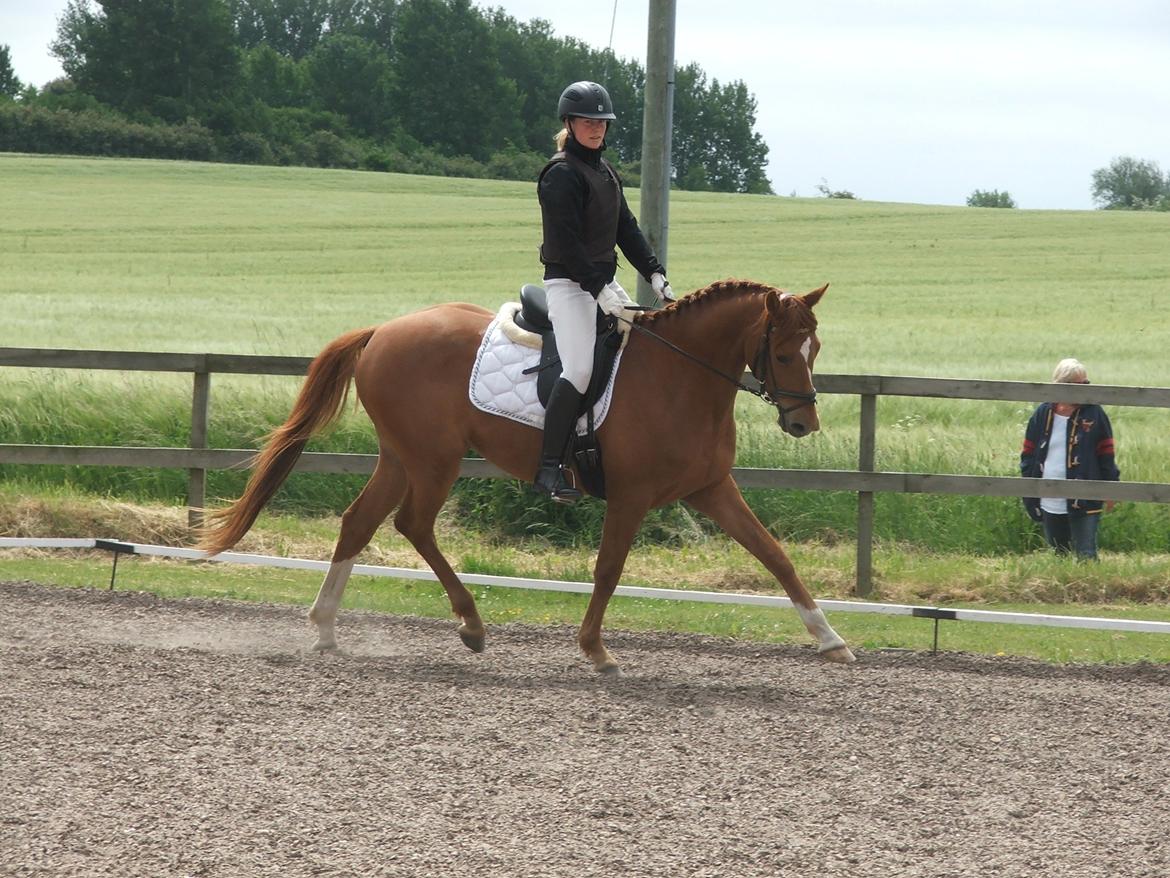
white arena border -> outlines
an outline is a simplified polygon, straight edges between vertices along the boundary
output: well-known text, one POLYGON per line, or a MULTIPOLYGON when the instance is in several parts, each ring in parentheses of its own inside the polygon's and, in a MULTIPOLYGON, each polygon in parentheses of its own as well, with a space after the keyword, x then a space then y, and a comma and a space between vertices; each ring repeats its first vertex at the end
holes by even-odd
MULTIPOLYGON (((982 622, 1149 633, 1170 634, 1170 622, 1007 612, 833 600, 817 600, 818 607, 836 612, 858 612, 934 619, 936 628, 938 620, 982 622)), ((31 548, 98 549, 114 552, 115 571, 119 554, 132 554, 217 563, 234 563, 302 570, 328 571, 330 562, 243 553, 224 552, 210 558, 198 550, 102 539, 0 538, 0 549, 31 548)), ((626 597, 784 608, 792 608, 791 599, 776 596, 683 590, 619 585, 614 594, 626 597)), ((465 584, 585 594, 592 593, 592 583, 519 578, 480 574, 457 573, 465 584)), ((439 581, 430 569, 395 568, 370 565, 354 565, 352 574, 401 579, 439 581)))

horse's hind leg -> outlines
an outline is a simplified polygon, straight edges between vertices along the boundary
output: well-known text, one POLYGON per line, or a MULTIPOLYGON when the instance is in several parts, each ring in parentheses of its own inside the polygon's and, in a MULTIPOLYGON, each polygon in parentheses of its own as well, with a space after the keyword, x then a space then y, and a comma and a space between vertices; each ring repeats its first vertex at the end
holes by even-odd
POLYGON ((474 652, 481 652, 485 649, 486 630, 479 613, 473 596, 459 579, 438 547, 434 530, 435 520, 458 475, 460 462, 457 456, 451 464, 437 468, 432 466, 423 478, 413 471, 409 489, 395 518, 395 527, 409 540, 443 585, 454 613, 462 621, 457 631, 463 643, 474 652))
POLYGON ((730 536, 752 553, 779 581, 792 601, 805 627, 817 640, 820 654, 835 662, 851 662, 855 659, 845 642, 832 628, 797 574, 790 560, 777 542, 759 521, 747 505, 729 474, 724 481, 684 498, 685 502, 712 518, 730 536))
POLYGON ((321 652, 331 651, 337 648, 335 625, 337 612, 341 598, 354 566, 353 558, 338 560, 334 558, 321 585, 313 605, 308 614, 309 621, 316 626, 318 635, 312 649, 321 652))
POLYGON ((371 478, 362 491, 342 516, 341 529, 328 571, 309 614, 309 620, 317 627, 318 639, 313 648, 323 652, 337 647, 335 626, 337 612, 357 555, 370 541, 377 529, 393 509, 400 503, 407 488, 407 481, 401 463, 384 451, 371 478))

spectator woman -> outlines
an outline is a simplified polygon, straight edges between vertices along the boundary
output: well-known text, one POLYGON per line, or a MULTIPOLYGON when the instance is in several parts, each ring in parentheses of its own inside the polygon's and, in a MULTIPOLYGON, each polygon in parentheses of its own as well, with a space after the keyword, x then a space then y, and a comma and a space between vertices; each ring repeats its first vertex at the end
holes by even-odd
MULTIPOLYGON (((1027 425, 1020 460, 1021 475, 1027 478, 1101 480, 1119 481, 1120 473, 1115 461, 1114 439, 1109 419, 1100 405, 1051 402, 1038 405, 1027 425)), ((1112 501, 1073 499, 1044 497, 1023 499, 1030 517, 1042 523, 1046 541, 1059 554, 1074 552, 1080 560, 1096 559, 1098 530, 1102 512, 1112 508, 1112 501)), ((1051 378, 1054 383, 1089 384, 1086 369, 1077 359, 1067 358, 1058 363, 1051 378)))

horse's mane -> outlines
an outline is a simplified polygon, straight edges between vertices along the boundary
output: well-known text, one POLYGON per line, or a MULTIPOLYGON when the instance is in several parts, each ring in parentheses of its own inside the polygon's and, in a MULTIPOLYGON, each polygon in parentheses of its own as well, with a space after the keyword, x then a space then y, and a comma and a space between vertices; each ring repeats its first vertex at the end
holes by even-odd
MULTIPOLYGON (((766 295, 771 292, 781 296, 789 295, 776 287, 757 281, 742 279, 724 279, 712 283, 679 299, 670 306, 656 311, 644 312, 639 316, 639 323, 651 324, 656 322, 667 321, 724 299, 744 294, 766 295)), ((811 308, 806 307, 798 297, 792 296, 793 300, 800 303, 800 307, 786 310, 794 324, 788 329, 793 332, 814 332, 817 327, 817 320, 811 308)))

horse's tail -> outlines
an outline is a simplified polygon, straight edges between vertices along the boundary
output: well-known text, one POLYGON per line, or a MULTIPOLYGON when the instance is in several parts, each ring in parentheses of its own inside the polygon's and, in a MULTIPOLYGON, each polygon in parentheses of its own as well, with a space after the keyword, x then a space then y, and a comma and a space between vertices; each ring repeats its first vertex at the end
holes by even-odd
POLYGON ((345 402, 358 358, 375 332, 376 326, 344 334, 329 344, 312 362, 293 409, 285 423, 270 433, 263 448, 252 461, 253 472, 242 495, 228 507, 210 514, 206 525, 200 529, 197 548, 214 555, 234 546, 248 531, 262 509, 290 474, 309 439, 337 419, 345 402))

